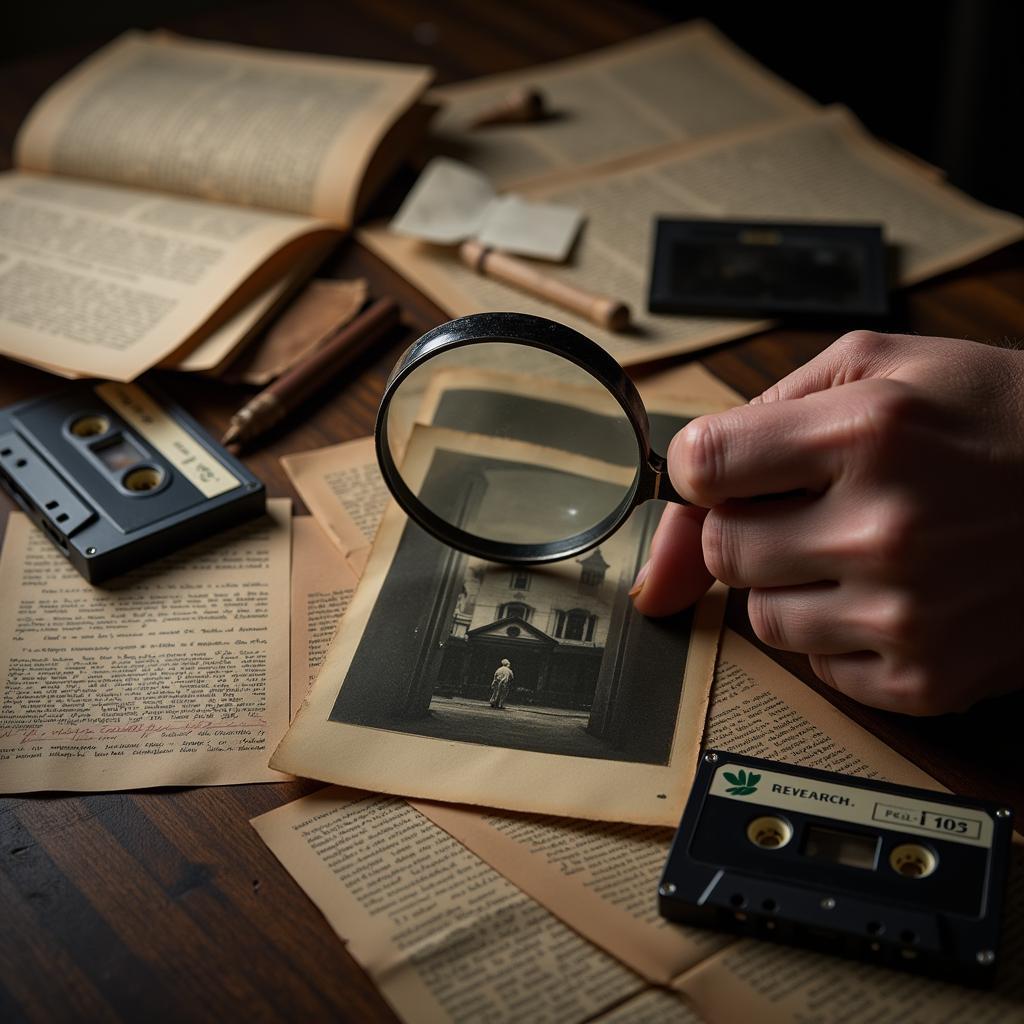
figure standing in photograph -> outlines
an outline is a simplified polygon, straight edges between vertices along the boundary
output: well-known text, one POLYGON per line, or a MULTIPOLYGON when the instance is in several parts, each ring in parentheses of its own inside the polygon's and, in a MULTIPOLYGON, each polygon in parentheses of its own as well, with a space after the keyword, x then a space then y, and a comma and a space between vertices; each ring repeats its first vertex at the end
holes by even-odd
POLYGON ((490 705, 495 708, 503 708, 505 699, 511 684, 514 678, 514 674, 510 667, 509 659, 502 659, 500 664, 493 676, 490 700, 490 705))

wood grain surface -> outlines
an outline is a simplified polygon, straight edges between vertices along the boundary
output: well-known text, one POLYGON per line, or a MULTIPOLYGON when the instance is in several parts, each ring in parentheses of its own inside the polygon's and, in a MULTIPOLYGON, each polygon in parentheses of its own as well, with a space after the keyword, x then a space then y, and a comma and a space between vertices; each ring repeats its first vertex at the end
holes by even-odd
MULTIPOLYGON (((393 1021, 392 1013, 316 911, 268 852, 247 822, 251 817, 318 788, 317 782, 71 796, 52 794, 0 799, 0 1020, 284 1020, 393 1021)), ((432 63, 441 82, 520 67, 589 50, 660 26, 654 13, 613 0, 527 0, 512 4, 449 0, 428 5, 406 0, 361 0, 342 4, 320 0, 274 0, 195 14, 166 26, 186 34, 285 49, 432 63)), ((404 344, 445 318, 440 311, 371 255, 345 242, 328 263, 326 273, 337 277, 367 276, 374 296, 394 295, 404 310, 404 326, 310 407, 301 423, 277 432, 246 460, 274 495, 290 495, 298 513, 305 510, 280 468, 278 456, 370 433, 385 376, 404 344)), ((992 701, 963 716, 915 721, 862 708, 825 691, 829 699, 952 789, 1000 800, 1024 815, 1024 790, 1018 756, 1024 708, 1022 695, 992 701)), ((888 329, 996 341, 1024 337, 1024 247, 1018 246, 903 294, 888 329)), ((804 330, 778 330, 718 348, 702 358, 711 371, 749 397, 825 348, 835 334, 804 330)), ((75 47, 7 63, 0 78, 0 160, 8 167, 15 131, 31 105, 49 84, 107 39, 98 36, 75 47)), ((251 391, 183 375, 159 374, 159 383, 217 435, 251 391)), ((55 378, 0 358, 0 406, 53 389, 55 378)), ((733 593, 727 622, 749 637, 744 593, 733 593)), ((804 658, 771 652, 779 662, 821 691, 804 658)), ((400 180, 377 205, 385 211, 401 192, 400 180)), ((11 504, 1 497, 4 521, 11 504)))

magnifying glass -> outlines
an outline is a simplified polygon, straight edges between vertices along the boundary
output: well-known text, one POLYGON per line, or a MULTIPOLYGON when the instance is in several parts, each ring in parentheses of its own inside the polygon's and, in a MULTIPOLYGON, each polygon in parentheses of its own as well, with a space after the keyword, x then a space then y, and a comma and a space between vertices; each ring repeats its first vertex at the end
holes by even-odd
POLYGON ((528 565, 565 559, 599 545, 623 523, 638 505, 653 498, 687 504, 670 485, 665 458, 651 449, 649 418, 636 387, 617 362, 599 345, 564 324, 523 313, 496 312, 471 315, 445 323, 422 336, 403 353, 386 384, 375 427, 377 457, 383 478, 395 499, 412 520, 447 545, 489 561, 528 565), (420 399, 440 372, 468 366, 515 371, 537 381, 537 401, 528 396, 478 397, 477 405, 465 408, 457 425, 468 441, 445 453, 443 481, 429 488, 403 473, 403 455, 409 438, 396 411, 420 399), (488 458, 490 438, 517 452, 516 441, 530 458, 488 458))

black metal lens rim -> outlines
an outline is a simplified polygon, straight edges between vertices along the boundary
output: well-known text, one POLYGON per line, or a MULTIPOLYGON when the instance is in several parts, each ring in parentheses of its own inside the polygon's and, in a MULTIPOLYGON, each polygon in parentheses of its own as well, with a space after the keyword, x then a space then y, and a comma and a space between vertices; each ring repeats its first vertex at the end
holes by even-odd
POLYGON ((443 352, 486 342, 508 342, 547 351, 575 364, 596 380, 609 392, 626 415, 636 435, 640 465, 650 462, 650 428, 646 409, 635 385, 616 360, 595 342, 564 324, 531 314, 508 312, 489 312, 469 315, 449 321, 425 333, 402 354, 387 381, 377 419, 377 432, 393 394, 404 380, 419 366, 443 352))
POLYGON ((375 445, 378 463, 389 491, 411 519, 448 545, 485 560, 514 564, 541 564, 567 558, 596 546, 618 529, 637 505, 653 496, 658 476, 652 466, 648 415, 636 387, 617 362, 596 343, 563 324, 530 314, 498 312, 475 314, 449 321, 424 334, 401 355, 386 384, 375 424, 375 445), (442 352, 492 341, 520 344, 556 354, 578 366, 595 379, 615 398, 634 430, 638 452, 638 469, 629 490, 614 510, 594 526, 562 540, 539 544, 516 544, 486 540, 452 525, 420 502, 405 483, 392 458, 387 432, 391 400, 404 380, 419 367, 442 352))
POLYGON ((385 483, 394 498, 411 519, 440 541, 465 553, 488 561, 516 565, 535 565, 562 560, 584 552, 600 544, 625 522, 633 508, 638 504, 637 493, 643 473, 637 473, 629 490, 614 510, 592 527, 564 539, 540 544, 515 544, 482 538, 453 525, 421 502, 404 482, 391 456, 386 436, 387 410, 382 408, 375 440, 378 463, 385 483))

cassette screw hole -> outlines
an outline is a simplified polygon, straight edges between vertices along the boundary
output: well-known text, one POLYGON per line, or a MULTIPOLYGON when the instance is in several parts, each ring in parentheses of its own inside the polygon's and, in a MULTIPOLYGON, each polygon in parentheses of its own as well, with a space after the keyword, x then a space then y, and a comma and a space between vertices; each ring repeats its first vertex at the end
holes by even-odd
POLYGON ((98 436, 107 432, 110 426, 109 422, 105 417, 97 415, 87 415, 76 419, 70 426, 70 431, 75 437, 86 438, 98 436))
POLYGON ((869 935, 876 936, 882 935, 885 931, 885 927, 883 923, 876 921, 869 921, 866 926, 866 930, 869 935))
POLYGON ((927 877, 935 871, 939 860, 936 855, 930 848, 914 843, 907 843, 895 847, 890 854, 889 861, 893 870, 904 877, 917 879, 927 877))
POLYGON ((900 941, 909 945, 915 943, 917 940, 917 934, 912 930, 906 929, 900 932, 900 941))
POLYGON ((979 964, 986 966, 993 964, 995 961, 995 953, 991 950, 982 950, 977 952, 976 959, 979 964))
POLYGON ((822 909, 830 911, 836 908, 836 900, 832 897, 826 897, 821 900, 820 905, 822 909))
POLYGON ((94 547, 87 547, 84 553, 88 556, 92 556, 97 553, 97 549, 94 547))
POLYGON ((772 913, 776 911, 778 906, 775 900, 770 898, 768 898, 762 901, 762 909, 768 913, 772 913))
POLYGON ((746 901, 744 896, 739 893, 735 893, 730 898, 730 904, 734 907, 739 908, 744 906, 746 901))
POLYGON ((789 822, 783 818, 774 816, 761 816, 750 822, 747 828, 747 837, 754 844, 764 849, 778 849, 787 845, 793 837, 793 829, 789 822))
POLYGON ((675 894, 676 890, 676 885, 673 883, 665 883, 659 887, 659 894, 663 896, 670 896, 675 894))
POLYGON ((714 763, 718 761, 718 756, 716 752, 710 751, 704 755, 704 760, 709 763, 714 763))

